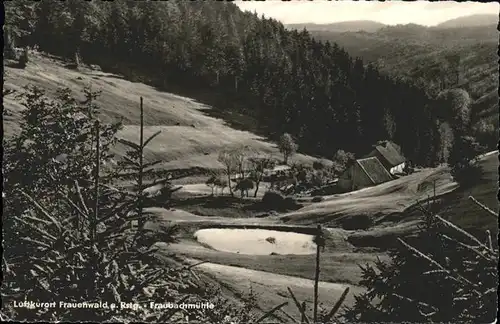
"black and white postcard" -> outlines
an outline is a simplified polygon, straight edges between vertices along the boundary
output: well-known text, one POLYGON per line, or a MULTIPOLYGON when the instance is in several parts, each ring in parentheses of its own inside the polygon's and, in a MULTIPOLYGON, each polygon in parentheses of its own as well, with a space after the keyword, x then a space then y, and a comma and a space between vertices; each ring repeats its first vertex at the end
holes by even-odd
POLYGON ((249 1, 15 0, 3 2, 5 17, 3 32, 2 282, 0 320, 9 322, 178 323, 246 324, 285 323, 494 323, 497 315, 498 260, 499 80, 499 6, 498 2, 411 1, 249 1))

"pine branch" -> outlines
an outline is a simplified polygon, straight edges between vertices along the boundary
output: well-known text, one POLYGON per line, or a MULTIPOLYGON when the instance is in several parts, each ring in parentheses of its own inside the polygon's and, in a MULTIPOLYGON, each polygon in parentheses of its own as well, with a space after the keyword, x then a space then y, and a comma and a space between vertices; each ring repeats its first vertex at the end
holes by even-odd
POLYGON ((310 324, 310 322, 305 313, 305 309, 304 304, 301 305, 295 296, 293 292, 290 288, 291 287, 287 287, 288 290, 296 306, 300 312, 302 317, 302 321, 300 322, 306 322, 304 323, 310 324))
POLYGON ((454 224, 444 219, 437 215, 435 215, 435 218, 440 221, 448 227, 453 229, 458 232, 462 234, 474 242, 480 247, 491 253, 488 248, 487 246, 486 246, 475 237, 466 231, 462 229, 454 224))
POLYGON ((426 260, 431 264, 435 266, 439 269, 444 271, 448 274, 448 278, 460 283, 465 284, 470 287, 471 287, 474 292, 479 296, 482 294, 480 292, 476 290, 477 286, 462 276, 458 274, 456 274, 457 277, 453 276, 453 274, 448 270, 440 264, 426 255, 422 253, 422 252, 403 241, 402 239, 398 238, 397 240, 405 247, 412 252, 417 256, 426 260))
POLYGON ((498 213, 495 212, 483 204, 481 203, 472 196, 469 196, 469 199, 478 206, 482 209, 486 211, 489 215, 496 219, 498 219, 498 213))

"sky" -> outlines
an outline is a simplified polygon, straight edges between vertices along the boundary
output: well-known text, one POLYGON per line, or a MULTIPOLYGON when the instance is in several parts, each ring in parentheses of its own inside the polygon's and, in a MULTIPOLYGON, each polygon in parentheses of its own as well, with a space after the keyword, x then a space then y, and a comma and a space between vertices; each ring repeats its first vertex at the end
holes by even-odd
POLYGON ((276 19, 285 24, 310 22, 318 24, 357 20, 371 20, 390 25, 413 23, 428 26, 436 25, 445 21, 463 16, 475 14, 498 14, 500 6, 497 2, 482 3, 470 1, 466 2, 442 1, 435 2, 421 1, 410 2, 393 0, 384 2, 372 1, 337 1, 317 0, 313 1, 301 0, 284 1, 279 0, 263 1, 243 1, 239 0, 234 2, 241 10, 255 11, 260 15, 276 19))

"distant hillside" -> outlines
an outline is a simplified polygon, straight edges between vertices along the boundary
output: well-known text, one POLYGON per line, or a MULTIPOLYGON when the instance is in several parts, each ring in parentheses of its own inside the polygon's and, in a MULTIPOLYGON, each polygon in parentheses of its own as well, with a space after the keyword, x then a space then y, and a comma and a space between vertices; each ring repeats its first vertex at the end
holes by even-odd
POLYGON ((319 31, 342 32, 352 32, 361 31, 370 32, 374 32, 387 25, 378 22, 366 20, 360 20, 358 21, 347 21, 335 23, 323 24, 306 23, 304 24, 290 24, 286 25, 287 28, 301 30, 305 28, 310 31, 319 31))
POLYGON ((407 77, 418 81, 434 92, 454 85, 449 79, 451 70, 448 66, 447 58, 460 58, 460 80, 458 85, 468 91, 474 101, 473 110, 475 120, 482 119, 488 120, 497 127, 498 115, 498 57, 497 53, 499 36, 497 29, 497 21, 488 25, 472 27, 450 28, 427 27, 414 24, 391 26, 387 26, 374 33, 360 32, 346 32, 342 33, 327 31, 309 31, 318 40, 334 42, 343 47, 354 57, 361 57, 365 63, 371 63, 381 71, 388 73, 394 76, 407 77))
POLYGON ((485 26, 494 25, 498 24, 499 18, 498 14, 476 14, 478 15, 473 15, 461 17, 449 20, 437 25, 436 27, 441 28, 457 28, 470 27, 485 26))

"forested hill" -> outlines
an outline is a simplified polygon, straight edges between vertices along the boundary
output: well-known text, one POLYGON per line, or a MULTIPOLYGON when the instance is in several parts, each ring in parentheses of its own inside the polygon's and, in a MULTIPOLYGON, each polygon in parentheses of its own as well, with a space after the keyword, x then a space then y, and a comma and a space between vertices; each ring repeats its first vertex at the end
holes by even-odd
MULTIPOLYGON (((480 127, 485 124, 492 126, 496 129, 498 124, 498 45, 499 35, 497 29, 498 15, 474 15, 451 20, 434 27, 428 27, 412 24, 392 26, 387 26, 374 32, 338 32, 317 28, 309 32, 318 40, 335 42, 346 49, 351 55, 362 57, 365 63, 372 63, 382 72, 390 75, 405 77, 426 85, 428 89, 436 93, 443 90, 458 87, 465 89, 472 98, 472 121, 480 127)), ((491 133, 491 142, 496 142, 497 134, 491 133)))
POLYGON ((338 148, 362 154, 377 140, 391 138, 400 145, 406 156, 417 163, 427 164, 436 159, 439 141, 437 124, 433 114, 436 103, 422 90, 408 81, 396 80, 380 74, 374 67, 365 67, 361 59, 354 60, 337 45, 315 41, 306 31, 287 31, 280 22, 241 11, 232 3, 212 1, 170 1, 166 2, 134 1, 51 1, 34 2, 14 1, 6 3, 6 31, 19 46, 38 44, 40 50, 74 59, 76 51, 86 63, 100 64, 102 68, 128 75, 132 73, 147 77, 148 81, 168 89, 175 87, 189 89, 192 93, 209 91, 223 97, 227 103, 225 110, 240 107, 266 127, 272 139, 286 131, 295 137, 302 151, 331 157, 338 148))

